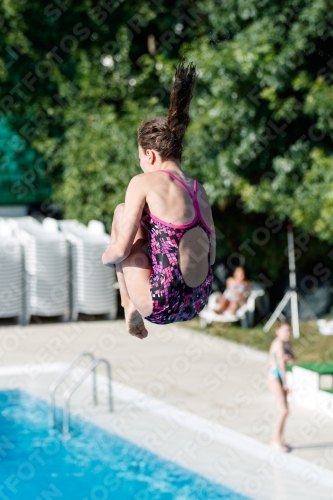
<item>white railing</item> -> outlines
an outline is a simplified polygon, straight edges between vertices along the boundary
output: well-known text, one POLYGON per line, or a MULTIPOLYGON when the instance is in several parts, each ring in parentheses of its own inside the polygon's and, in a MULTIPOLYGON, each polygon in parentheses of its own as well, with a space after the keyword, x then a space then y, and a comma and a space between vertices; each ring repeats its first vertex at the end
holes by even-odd
POLYGON ((70 412, 70 399, 73 394, 82 384, 89 375, 93 372, 93 399, 94 405, 98 405, 97 387, 96 367, 103 362, 106 366, 108 383, 108 403, 110 412, 113 411, 111 380, 111 367, 109 362, 103 358, 95 358, 93 354, 88 352, 84 352, 77 356, 67 369, 57 377, 55 381, 50 385, 49 390, 51 400, 50 411, 50 419, 51 425, 56 426, 56 390, 66 378, 70 376, 81 360, 85 358, 90 358, 90 363, 80 376, 66 390, 63 395, 63 415, 62 430, 64 435, 68 436, 69 432, 70 412))

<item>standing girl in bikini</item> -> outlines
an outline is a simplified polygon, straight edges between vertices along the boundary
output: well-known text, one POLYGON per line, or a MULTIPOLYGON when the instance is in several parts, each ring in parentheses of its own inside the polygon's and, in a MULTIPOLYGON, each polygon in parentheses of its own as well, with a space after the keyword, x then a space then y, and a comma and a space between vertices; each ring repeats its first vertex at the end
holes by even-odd
POLYGON ((274 427, 273 438, 271 444, 273 447, 283 451, 289 451, 290 448, 284 443, 283 436, 284 425, 289 411, 287 399, 288 389, 286 380, 287 364, 288 361, 295 361, 295 356, 290 342, 291 336, 291 329, 287 320, 279 323, 276 329, 276 337, 272 343, 269 351, 270 361, 270 368, 268 378, 268 382, 269 388, 275 399, 277 404, 278 416, 274 427))
POLYGON ((215 231, 209 201, 203 186, 183 171, 181 165, 184 135, 189 123, 189 108, 196 75, 192 63, 186 68, 182 62, 177 68, 171 93, 168 117, 155 119, 142 124, 138 131, 138 151, 141 169, 144 173, 133 177, 129 184, 124 203, 117 206, 113 218, 110 244, 102 258, 103 264, 116 267, 122 304, 129 333, 141 339, 146 337, 148 333, 143 322, 143 317, 152 323, 165 324, 189 320, 198 314, 206 304, 211 291, 213 276, 211 267, 215 260, 215 231))

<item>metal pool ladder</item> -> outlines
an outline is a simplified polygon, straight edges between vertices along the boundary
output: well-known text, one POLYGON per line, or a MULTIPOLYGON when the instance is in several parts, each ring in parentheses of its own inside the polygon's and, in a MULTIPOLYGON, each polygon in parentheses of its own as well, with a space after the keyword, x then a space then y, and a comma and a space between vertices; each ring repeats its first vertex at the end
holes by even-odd
POLYGON ((73 371, 80 361, 84 358, 90 358, 90 363, 77 380, 67 388, 63 395, 63 416, 62 431, 64 435, 68 436, 69 432, 70 406, 70 399, 73 394, 85 380, 92 371, 93 373, 93 397, 94 405, 98 405, 97 390, 97 384, 96 369, 99 364, 104 363, 106 366, 108 382, 108 403, 110 412, 113 412, 112 392, 111 385, 111 369, 110 364, 105 358, 95 358, 93 354, 89 352, 83 352, 77 356, 65 371, 58 376, 49 388, 49 392, 51 400, 50 413, 51 420, 53 427, 56 424, 55 411, 56 390, 60 385, 73 371))

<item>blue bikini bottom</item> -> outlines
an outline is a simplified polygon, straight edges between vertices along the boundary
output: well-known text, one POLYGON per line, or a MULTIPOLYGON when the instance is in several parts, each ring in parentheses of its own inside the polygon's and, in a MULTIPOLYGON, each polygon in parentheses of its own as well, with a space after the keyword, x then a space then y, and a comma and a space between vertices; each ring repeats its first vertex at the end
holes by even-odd
POLYGON ((281 385, 283 382, 280 369, 278 368, 280 367, 274 367, 276 368, 271 368, 269 372, 271 374, 277 378, 280 381, 281 385))

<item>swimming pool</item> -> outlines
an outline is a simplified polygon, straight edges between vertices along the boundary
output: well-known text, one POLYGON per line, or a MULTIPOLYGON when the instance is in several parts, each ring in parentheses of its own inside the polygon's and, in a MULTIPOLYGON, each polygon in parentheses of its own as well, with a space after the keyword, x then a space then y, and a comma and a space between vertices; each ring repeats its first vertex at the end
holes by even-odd
POLYGON ((72 437, 68 440, 63 440, 61 434, 48 427, 48 405, 43 401, 22 391, 13 391, 0 391, 0 498, 6 500, 51 500, 59 498, 66 500, 193 500, 219 499, 228 500, 249 500, 248 498, 181 467, 96 426, 77 418, 72 418, 72 437))

